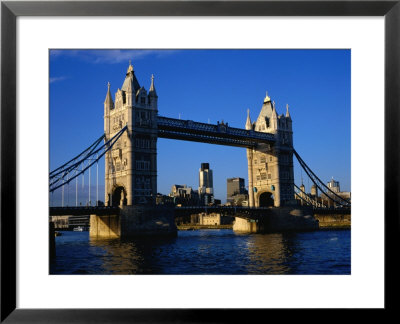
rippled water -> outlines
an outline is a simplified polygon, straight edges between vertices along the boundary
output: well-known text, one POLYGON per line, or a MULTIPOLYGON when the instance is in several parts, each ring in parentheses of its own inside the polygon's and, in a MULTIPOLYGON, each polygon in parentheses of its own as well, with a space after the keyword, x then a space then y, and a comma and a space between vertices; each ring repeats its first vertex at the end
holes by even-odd
POLYGON ((213 230, 179 231, 177 238, 163 239, 140 239, 132 241, 110 240, 104 241, 90 240, 88 232, 62 232, 62 236, 56 237, 56 259, 50 266, 50 274, 235 274, 351 274, 351 230, 329 230, 300 233, 270 234, 237 234, 230 229, 213 230))

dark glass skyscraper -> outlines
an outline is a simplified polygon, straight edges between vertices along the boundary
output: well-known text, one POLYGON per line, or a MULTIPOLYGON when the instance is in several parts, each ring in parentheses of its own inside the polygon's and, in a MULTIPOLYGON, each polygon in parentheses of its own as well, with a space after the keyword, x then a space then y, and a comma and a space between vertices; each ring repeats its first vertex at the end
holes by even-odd
POLYGON ((228 178, 227 181, 227 201, 231 201, 233 200, 233 196, 241 194, 246 194, 247 192, 245 188, 245 182, 243 178, 235 177, 237 178, 228 178))

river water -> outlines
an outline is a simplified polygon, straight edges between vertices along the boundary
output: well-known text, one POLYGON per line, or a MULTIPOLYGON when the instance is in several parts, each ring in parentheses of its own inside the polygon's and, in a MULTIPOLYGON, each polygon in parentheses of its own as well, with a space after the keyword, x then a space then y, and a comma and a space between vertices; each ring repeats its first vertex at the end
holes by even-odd
POLYGON ((276 234, 238 234, 229 229, 209 230, 179 231, 177 238, 161 239, 148 238, 127 241, 117 240, 90 240, 88 232, 72 232, 64 231, 61 236, 56 237, 56 258, 50 265, 50 274, 222 274, 226 275, 231 274, 351 274, 351 230, 323 230, 312 232, 276 234))

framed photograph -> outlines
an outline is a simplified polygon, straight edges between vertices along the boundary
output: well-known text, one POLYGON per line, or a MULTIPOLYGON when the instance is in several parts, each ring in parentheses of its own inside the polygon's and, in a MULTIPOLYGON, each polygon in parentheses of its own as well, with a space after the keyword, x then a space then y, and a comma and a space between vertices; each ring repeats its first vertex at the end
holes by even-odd
POLYGON ((328 308, 392 308, 394 302, 389 296, 396 280, 390 256, 398 233, 398 186, 399 24, 400 4, 396 1, 247 1, 20 2, 6 1, 1 4, 2 29, 1 178, 1 320, 7 322, 131 322, 206 321, 223 322, 241 312, 264 312, 269 309, 328 308), (240 301, 237 296, 250 296, 240 301))

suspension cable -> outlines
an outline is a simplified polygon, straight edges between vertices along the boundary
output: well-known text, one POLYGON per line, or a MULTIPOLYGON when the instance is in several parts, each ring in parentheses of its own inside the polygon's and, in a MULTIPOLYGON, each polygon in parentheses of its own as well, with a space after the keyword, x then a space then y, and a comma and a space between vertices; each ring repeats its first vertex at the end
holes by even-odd
POLYGON ((314 199, 313 199, 306 194, 308 193, 305 192, 295 184, 294 185, 295 189, 296 189, 301 192, 300 193, 304 194, 305 197, 308 197, 309 200, 306 199, 300 195, 295 191, 296 196, 300 198, 308 204, 306 205, 311 205, 319 207, 319 205, 324 208, 326 208, 326 207, 321 201, 321 203, 314 199))
POLYGON ((330 199, 335 202, 342 205, 343 203, 349 206, 352 204, 347 200, 348 199, 343 198, 338 195, 322 182, 316 175, 302 159, 293 147, 293 151, 297 159, 301 166, 317 187, 320 191, 326 195, 328 199, 330 199), (339 199, 339 201, 335 200, 333 197, 327 195, 323 189, 321 188, 320 184, 328 191, 333 195, 339 199))
MULTIPOLYGON (((90 150, 86 149, 85 152, 89 152, 82 158, 75 163, 76 157, 68 162, 74 162, 72 165, 68 166, 69 163, 63 164, 64 169, 58 168, 50 173, 50 178, 49 191, 52 192, 57 189, 68 183, 85 172, 89 168, 94 164, 98 162, 113 146, 127 129, 127 124, 117 133, 110 139, 98 148, 95 148, 99 145, 99 141, 96 146, 91 145, 90 150), (75 175, 71 176, 66 179, 64 178, 73 171, 75 171, 75 175), (87 166, 82 165, 85 161, 89 161, 87 166), (82 166, 81 172, 78 169, 81 164, 82 166), (56 174, 53 172, 59 170, 56 174)), ((101 138, 105 138, 104 134, 101 138)), ((83 156, 81 154, 77 156, 83 156)))
POLYGON ((92 144, 86 149, 72 159, 62 165, 49 173, 50 177, 57 175, 57 174, 54 173, 61 169, 62 169, 71 162, 75 160, 87 152, 95 147, 104 139, 105 135, 104 134, 100 137, 92 144))

